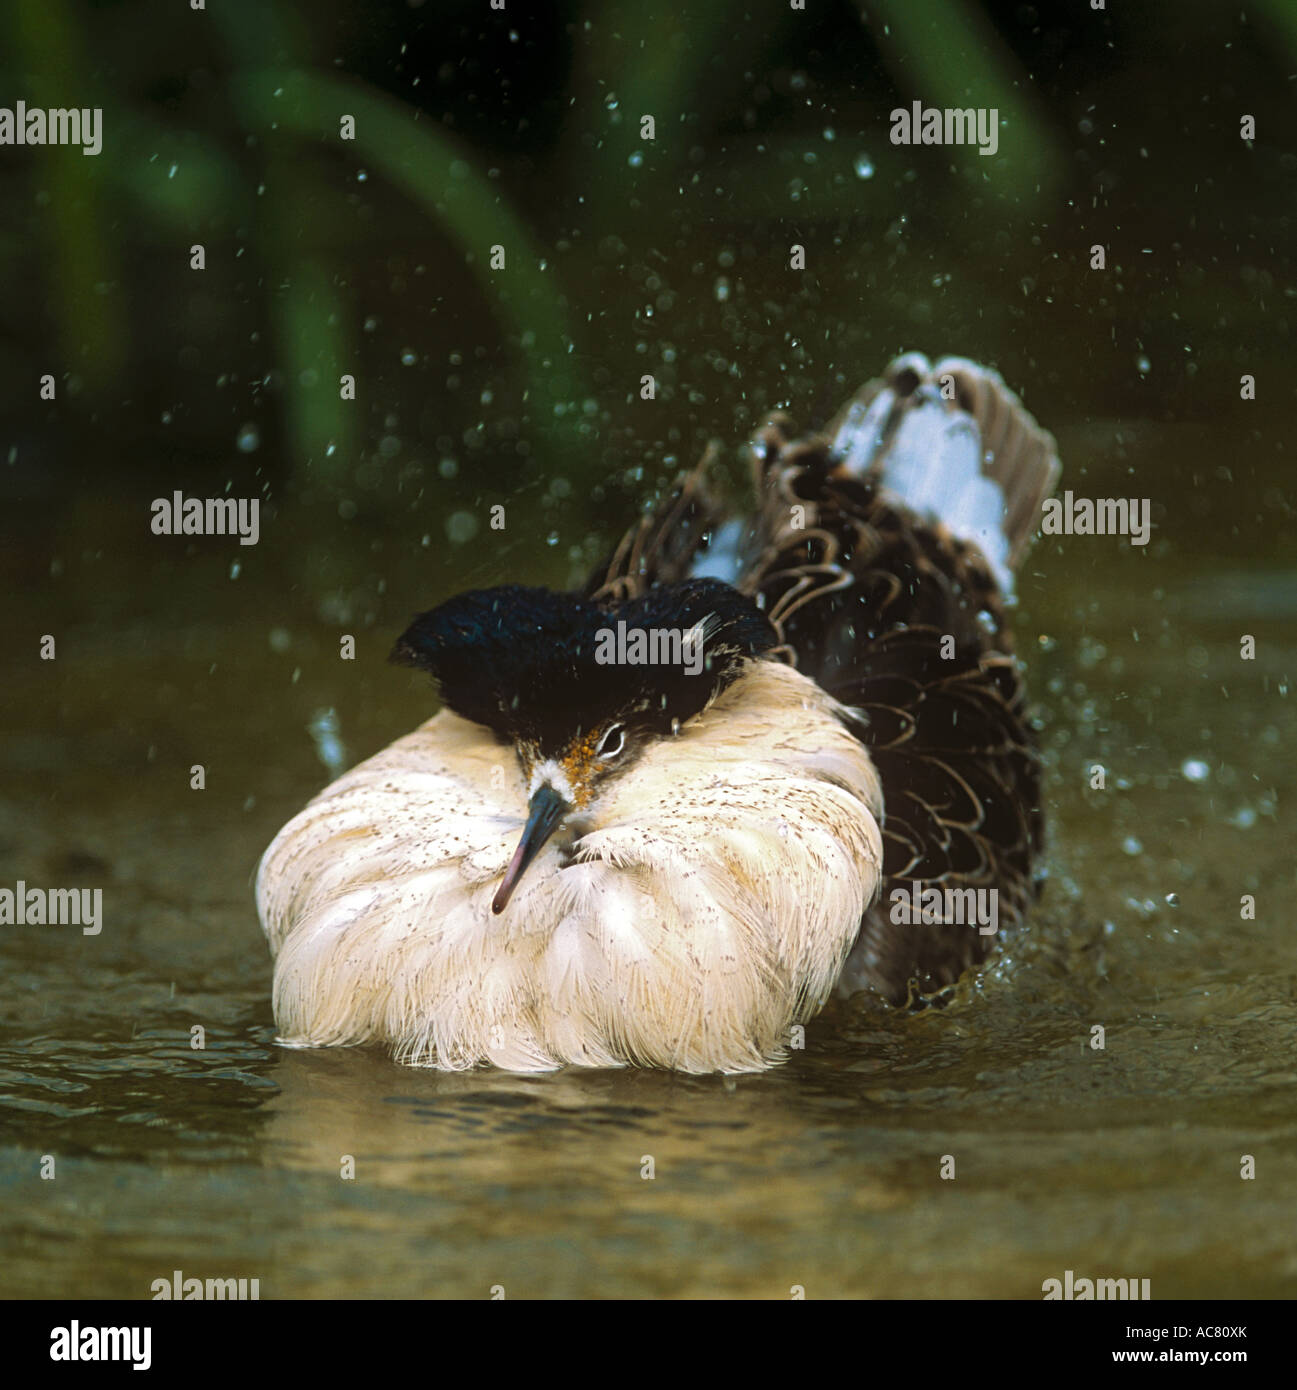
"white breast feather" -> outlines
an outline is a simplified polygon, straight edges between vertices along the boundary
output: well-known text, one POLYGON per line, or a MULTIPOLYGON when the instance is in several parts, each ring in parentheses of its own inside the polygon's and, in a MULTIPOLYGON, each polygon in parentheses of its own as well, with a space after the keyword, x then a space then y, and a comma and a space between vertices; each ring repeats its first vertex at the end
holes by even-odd
POLYGON ((276 960, 274 1002, 284 1041, 306 1046, 384 1041, 403 1062, 455 1069, 488 1062, 513 1071, 636 1063, 696 1072, 760 1070, 785 1056, 790 1027, 813 1016, 830 993, 879 881, 881 793, 865 749, 838 723, 833 702, 815 684, 782 665, 757 662, 699 718, 653 746, 594 803, 579 841, 557 835, 526 872, 505 912, 494 916, 489 905, 525 823, 527 793, 514 751, 447 710, 340 778, 283 828, 263 857, 257 884, 258 908, 276 960))

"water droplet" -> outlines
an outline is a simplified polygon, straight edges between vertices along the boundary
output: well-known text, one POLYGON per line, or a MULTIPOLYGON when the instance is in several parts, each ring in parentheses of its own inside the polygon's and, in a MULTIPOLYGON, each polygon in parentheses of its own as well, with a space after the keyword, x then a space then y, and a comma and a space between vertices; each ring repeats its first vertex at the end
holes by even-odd
POLYGON ((400 358, 402 365, 409 367, 415 365, 418 359, 417 354, 412 348, 406 348, 401 351, 400 358))
POLYGON ((363 182, 367 181, 367 171, 363 169, 357 170, 356 178, 358 182, 363 182))
POLYGON ((1178 907, 1180 903, 1178 895, 1174 893, 1169 893, 1165 895, 1164 901, 1171 907, 1178 907))
POLYGON ((233 561, 230 566, 229 577, 232 580, 236 580, 239 576, 241 569, 240 561, 233 561))
POLYGON ((260 444, 260 436, 258 426, 254 423, 246 423, 239 429, 236 439, 236 446, 241 453, 251 453, 256 451, 260 444))
POLYGON ((455 544, 463 544, 469 542, 477 535, 479 528, 478 519, 471 512, 458 511, 451 514, 446 520, 445 528, 448 539, 455 544))
POLYGON ((1141 842, 1134 836, 1127 836, 1124 840, 1122 846, 1123 850, 1127 855, 1136 856, 1143 852, 1143 847, 1141 842))
POLYGON ((342 770, 346 760, 345 748, 341 740, 339 722, 335 709, 316 710, 307 728, 315 747, 317 757, 329 772, 336 777, 342 770))
POLYGON ((875 171, 875 167, 870 157, 864 154, 858 154, 855 159, 853 167, 856 175, 859 179, 866 180, 873 177, 875 171))
POLYGON ((1145 355, 1141 354, 1136 360, 1136 367, 1141 375, 1147 375, 1151 370, 1151 360, 1145 355))
POLYGON ((633 168, 639 168, 643 163, 643 156, 642 152, 636 151, 631 154, 628 158, 628 165, 633 168))
POLYGON ((1182 775, 1191 782, 1203 782, 1209 777, 1210 769, 1206 763, 1198 759, 1186 759, 1183 763, 1181 769, 1182 775))
POLYGON ((836 131, 831 127, 825 127, 822 133, 824 140, 831 143, 835 138, 836 131))
POLYGON ((715 297, 718 302, 724 302, 729 299, 730 287, 727 277, 722 276, 717 278, 714 288, 715 297))
POLYGON ((168 170, 167 178, 170 180, 174 178, 178 170, 178 164, 173 163, 168 170))

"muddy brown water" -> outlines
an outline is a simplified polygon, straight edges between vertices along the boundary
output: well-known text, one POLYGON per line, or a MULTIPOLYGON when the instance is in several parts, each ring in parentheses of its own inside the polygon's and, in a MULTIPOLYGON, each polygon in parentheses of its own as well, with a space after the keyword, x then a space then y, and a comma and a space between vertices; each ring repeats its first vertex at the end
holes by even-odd
POLYGON ((1025 565, 1016 626, 1044 731, 1050 840, 1047 893, 1033 922, 943 1010, 907 1015, 859 999, 810 1025, 806 1050, 770 1074, 727 1079, 628 1071, 522 1076, 401 1069, 375 1051, 292 1051, 277 1046, 269 1004, 270 964, 252 907, 251 874, 273 831, 328 779, 306 726, 332 706, 351 762, 405 732, 432 709, 418 678, 382 663, 398 625, 463 579, 568 577, 541 552, 520 575, 503 559, 439 549, 429 584, 416 592, 411 563, 344 614, 324 608, 281 549, 262 559, 209 540, 164 551, 138 543, 139 502, 105 490, 56 513, 35 506, 10 555, 18 583, 9 600, 25 653, 45 631, 59 635, 57 662, 9 661, 0 812, 0 882, 102 887, 103 930, 12 925, 0 929, 0 1240, 4 1295, 141 1297, 170 1273, 259 1278, 261 1296, 539 1296, 790 1296, 1039 1296, 1043 1280, 1064 1274, 1150 1278, 1153 1296, 1287 1295, 1297 1291, 1297 955, 1293 943, 1294 854, 1285 807, 1294 790, 1294 582, 1277 479, 1284 462, 1279 433, 1260 431, 1241 457, 1233 431, 1142 422, 1054 420, 1073 486, 1154 497, 1155 534, 1146 548, 1099 536, 1040 541, 1025 565), (338 632, 361 633, 357 662, 337 661, 338 632), (207 768, 206 791, 188 788, 194 763, 207 768), (1240 659, 1242 635, 1257 637, 1255 660, 1240 659))

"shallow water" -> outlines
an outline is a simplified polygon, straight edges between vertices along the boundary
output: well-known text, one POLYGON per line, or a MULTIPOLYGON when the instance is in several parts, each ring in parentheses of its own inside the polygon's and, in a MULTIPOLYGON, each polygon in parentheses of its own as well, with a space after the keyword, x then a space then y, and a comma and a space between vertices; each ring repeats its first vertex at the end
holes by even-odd
POLYGON ((104 107, 104 153, 6 148, 0 167, 0 634, 0 884, 102 888, 104 929, 0 925, 0 1296, 145 1296, 170 1275, 258 1278, 262 1296, 589 1296, 1038 1296, 1055 1276, 1149 1278, 1153 1297, 1297 1294, 1297 862, 1288 807, 1297 788, 1297 565, 1294 546, 1293 26, 1284 5, 976 6, 962 38, 953 5, 886 0, 867 6, 511 6, 506 20, 479 4, 211 5, 213 32, 197 47, 183 6, 144 35, 114 6, 12 6, 0 15, 0 88, 104 107), (1049 883, 1033 921, 943 1008, 910 1015, 855 1000, 809 1026, 806 1050, 772 1073, 726 1080, 639 1072, 439 1075, 361 1051, 303 1052, 277 1047, 251 875, 273 833, 329 780, 308 728, 332 708, 349 763, 370 755, 432 712, 426 681, 384 663, 407 619, 458 589, 507 581, 573 584, 656 487, 718 435, 733 446, 775 405, 814 425, 907 348, 992 362, 1060 442, 1065 486, 1087 496, 1150 496, 1156 529, 1146 548, 1099 536, 1041 540, 1024 565, 1016 625, 1046 753, 1049 883), (149 502, 174 490, 266 498, 259 545, 150 535, 149 502), (916 99, 998 105, 1001 152, 893 146, 888 111, 916 99), (340 109, 361 114, 353 148, 332 137, 340 109), (345 406, 331 383, 346 370, 363 389, 345 406), (640 148, 641 112, 658 112, 656 144, 640 148), (495 241, 510 244, 508 274, 487 268, 495 241), (35 377, 57 374, 58 400, 36 399, 35 377), (57 661, 35 658, 41 634, 57 637, 57 661), (506 532, 483 518, 507 503, 506 532))
MULTIPOLYGON (((1234 435, 1133 422, 1069 426, 1053 419, 1072 481, 1097 496, 1133 491, 1128 474, 1176 481, 1148 488, 1156 503, 1154 540, 1142 551, 1112 537, 1040 542, 1025 566, 1017 631, 1045 729, 1051 879, 1039 913, 946 1009, 909 1016, 863 1001, 836 1007, 808 1030, 808 1049, 761 1077, 687 1078, 646 1072, 452 1075, 397 1068, 376 1052, 287 1050, 276 1045, 268 1001, 270 967, 250 897, 254 864, 277 827, 327 780, 307 730, 312 715, 333 706, 352 761, 412 727, 431 707, 419 679, 383 665, 385 646, 409 612, 440 596, 414 579, 419 556, 394 562, 386 596, 355 612, 360 656, 353 665, 335 657, 338 615, 314 608, 281 553, 229 573, 230 550, 210 540, 169 555, 120 544, 140 511, 107 491, 66 512, 34 512, 11 554, 20 631, 59 634, 58 663, 16 662, 7 679, 0 879, 104 888, 104 928, 6 927, 0 935, 1 1291, 7 1295, 143 1296, 172 1271, 259 1279, 262 1296, 1040 1296, 1041 1282, 1064 1273, 1151 1278, 1153 1296, 1277 1295, 1297 1292, 1297 955, 1292 930, 1293 838, 1283 821, 1294 788, 1294 590, 1291 558, 1275 529, 1278 432, 1259 431, 1244 458, 1228 456, 1234 435), (188 790, 189 765, 207 766, 207 790, 188 790), (1240 895, 1256 894, 1256 921, 1240 921, 1240 895), (1120 465, 1102 463, 1119 431, 1126 443, 1120 465), (1254 661, 1239 660, 1241 633, 1258 638, 1254 661), (1107 790, 1089 788, 1093 763, 1107 768, 1107 790), (1239 1179, 1241 1155, 1257 1161, 1254 1181, 1239 1179), (190 1027, 206 1029, 206 1050, 190 1049, 190 1027), (57 1178, 39 1176, 41 1155, 54 1155, 57 1178), (1091 1027, 1106 1028, 1106 1048, 1090 1048, 1091 1027)), ((443 559, 430 588, 457 580, 443 559)))

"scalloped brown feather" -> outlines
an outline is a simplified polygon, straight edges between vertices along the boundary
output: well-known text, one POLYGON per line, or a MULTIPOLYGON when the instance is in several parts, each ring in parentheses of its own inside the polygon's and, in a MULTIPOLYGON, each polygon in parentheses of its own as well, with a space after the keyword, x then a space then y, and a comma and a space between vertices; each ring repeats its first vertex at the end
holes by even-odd
MULTIPOLYGON (((908 410, 933 407, 934 388, 945 387, 942 408, 973 420, 983 445, 982 474, 1001 487, 1010 563, 1022 558, 1060 469, 1053 443, 996 374, 964 359, 946 357, 934 366, 910 353, 850 400, 821 437, 796 438, 786 416, 773 416, 751 443, 756 504, 735 586, 759 600, 782 640, 778 653, 854 712, 853 731, 869 749, 885 793, 884 878, 881 896, 866 914, 839 991, 874 987, 895 1003, 945 987, 988 954, 995 939, 963 926, 893 924, 886 911, 891 889, 910 885, 998 889, 1001 925, 1019 925, 1039 891, 1032 871, 1042 843, 1039 763, 1002 594, 980 549, 931 516, 917 515, 887 487, 888 453, 908 410), (858 426, 872 406, 877 433, 865 438, 858 426), (939 655, 944 635, 955 637, 954 660, 939 655)), ((706 457, 661 508, 637 524, 591 581, 590 593, 620 597, 683 577, 707 547, 726 514, 706 486, 706 457)))

